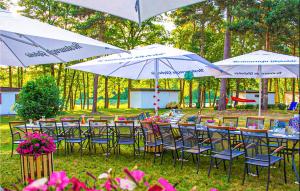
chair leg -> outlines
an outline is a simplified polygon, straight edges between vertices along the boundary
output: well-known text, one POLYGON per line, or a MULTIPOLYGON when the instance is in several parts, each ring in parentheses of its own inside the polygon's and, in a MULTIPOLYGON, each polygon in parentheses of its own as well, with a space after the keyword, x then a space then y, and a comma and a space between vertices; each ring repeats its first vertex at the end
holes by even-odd
POLYGON ((242 184, 243 185, 244 185, 246 174, 248 170, 248 166, 246 162, 245 164, 243 177, 242 184))
POLYGON ((213 163, 213 158, 211 156, 210 163, 210 164, 208 172, 208 178, 210 175, 211 170, 213 163))
POLYGON ((225 172, 227 168, 226 169, 226 165, 225 160, 222 160, 225 172))
POLYGON ((162 165, 164 154, 164 149, 162 147, 161 154, 161 163, 162 165))
POLYGON ((12 147, 11 154, 11 158, 13 156, 14 148, 14 144, 12 140, 12 147))
POLYGON ((200 154, 198 154, 196 155, 197 167, 197 175, 199 171, 200 159, 200 154))
POLYGON ((184 155, 184 151, 185 150, 181 149, 181 169, 183 169, 183 165, 184 155))
POLYGON ((270 166, 268 166, 268 173, 267 186, 266 190, 268 191, 269 187, 270 177, 270 166))
MULTIPOLYGON (((232 169, 232 160, 230 160, 229 163, 228 176, 228 182, 230 182, 231 173, 232 169)), ((225 163, 225 162, 224 161, 224 163, 225 163)))
POLYGON ((257 165, 256 168, 256 174, 259 178, 259 170, 257 165))
POLYGON ((156 156, 156 146, 154 146, 154 153, 153 164, 155 164, 156 156))
POLYGON ((284 159, 284 179, 285 185, 287 183, 286 170, 286 155, 284 151, 283 155, 284 159))

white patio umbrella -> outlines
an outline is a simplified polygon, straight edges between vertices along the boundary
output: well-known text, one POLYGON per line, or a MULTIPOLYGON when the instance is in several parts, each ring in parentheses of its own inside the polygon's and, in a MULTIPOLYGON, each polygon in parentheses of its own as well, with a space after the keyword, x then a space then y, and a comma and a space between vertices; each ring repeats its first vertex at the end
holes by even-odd
POLYGON ((107 13, 120 17, 136 22, 140 24, 145 20, 165 12, 173 10, 177 8, 182 7, 200 2, 205 0, 83 0, 57 0, 59 1, 88 8, 91 9, 107 13))
POLYGON ((227 59, 213 63, 232 75, 227 75, 215 76, 221 78, 260 78, 259 87, 259 117, 261 114, 261 78, 299 78, 299 57, 292 56, 275 53, 262 50, 259 50, 254 52, 227 59))
POLYGON ((100 55, 124 52, 123 50, 114 46, 68 31, 39 21, 18 15, 2 9, 0 9, 0 65, 17 66, 25 67, 31 65, 66 62, 100 55))
POLYGON ((208 61, 194 53, 157 44, 147 46, 131 50, 130 54, 126 53, 122 53, 108 56, 70 66, 70 68, 83 71, 99 74, 106 76, 110 76, 126 78, 138 80, 139 79, 155 79, 155 95, 154 100, 156 113, 158 109, 158 78, 184 78, 184 74, 187 72, 192 72, 194 77, 221 75, 222 71, 208 61))

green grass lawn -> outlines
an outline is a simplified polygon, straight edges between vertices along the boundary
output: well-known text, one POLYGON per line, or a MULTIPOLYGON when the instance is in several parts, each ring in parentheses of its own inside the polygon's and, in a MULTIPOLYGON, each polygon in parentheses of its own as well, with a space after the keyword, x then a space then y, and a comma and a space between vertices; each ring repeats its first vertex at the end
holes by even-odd
MULTIPOLYGON (((209 157, 201 157, 201 162, 199 174, 196 174, 196 168, 192 161, 185 162, 182 171, 179 164, 174 168, 172 164, 171 154, 167 154, 161 166, 158 159, 156 164, 152 164, 153 155, 147 154, 145 159, 141 156, 134 159, 132 153, 132 148, 127 148, 123 147, 119 156, 112 154, 107 161, 101 152, 99 148, 97 153, 90 153, 85 149, 84 154, 81 158, 79 152, 75 152, 65 156, 62 149, 59 155, 55 154, 54 159, 54 168, 56 171, 65 170, 69 177, 76 176, 83 180, 87 179, 86 172, 90 172, 97 176, 111 168, 112 168, 117 175, 121 175, 124 167, 132 168, 136 166, 145 172, 147 176, 153 178, 154 181, 161 177, 167 178, 172 184, 177 184, 176 188, 179 190, 189 190, 196 185, 197 190, 208 190, 213 187, 222 190, 265 190, 266 186, 266 170, 262 170, 259 178, 250 176, 246 178, 245 186, 241 184, 243 173, 243 158, 240 158, 234 162, 231 182, 227 184, 227 176, 222 166, 218 169, 213 168, 210 179, 207 175, 209 164, 209 157)), ((11 138, 8 125, 8 121, 17 119, 13 116, 7 117, 0 117, 0 123, 1 142, 0 149, 0 185, 3 187, 12 188, 12 184, 20 182, 20 160, 18 154, 10 158, 11 144, 11 138)), ((291 169, 291 165, 289 161, 287 168, 288 184, 284 184, 283 175, 283 165, 271 169, 271 177, 270 190, 298 190, 299 185, 295 184, 295 177, 291 169)), ((205 110, 201 113, 207 115, 212 115, 218 118, 221 116, 238 115, 240 118, 240 126, 244 126, 246 116, 252 116, 258 113, 255 111, 232 111, 219 112, 211 110, 205 110)), ((109 109, 102 111, 100 115, 106 115, 111 114, 124 115, 137 114, 141 110, 109 109)), ((271 111, 264 114, 267 118, 288 118, 294 115, 285 111, 271 111)), ((75 111, 77 112, 67 113, 65 115, 79 115, 85 113, 88 115, 88 111, 75 111)), ((191 115, 198 111, 195 109, 185 109, 184 112, 191 115)), ((297 156, 297 162, 299 162, 299 156, 297 156)), ((265 122, 268 124, 268 120, 265 122)))

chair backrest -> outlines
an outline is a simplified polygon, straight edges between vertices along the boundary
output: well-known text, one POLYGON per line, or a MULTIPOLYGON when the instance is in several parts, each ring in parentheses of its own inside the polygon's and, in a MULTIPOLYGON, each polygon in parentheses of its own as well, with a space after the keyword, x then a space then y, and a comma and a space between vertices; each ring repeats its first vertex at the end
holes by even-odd
POLYGON ((231 127, 230 126, 234 127, 238 127, 238 123, 239 117, 237 116, 226 116, 226 117, 224 116, 222 120, 222 123, 224 123, 219 125, 222 126, 227 126, 231 127))
POLYGON ((123 120, 121 121, 115 121, 115 128, 117 135, 118 138, 122 138, 122 137, 135 139, 135 130, 134 121, 128 120, 123 120))
POLYGON ((276 127, 279 128, 284 128, 288 126, 289 124, 289 119, 270 119, 269 129, 272 130, 276 127))
POLYGON ((288 110, 294 111, 295 110, 296 110, 298 103, 299 102, 291 102, 288 108, 288 110))
POLYGON ((142 131, 144 139, 144 142, 147 143, 155 143, 160 140, 161 140, 161 138, 160 134, 158 130, 158 128, 154 128, 154 126, 157 127, 157 125, 152 123, 151 121, 140 121, 140 125, 141 125, 140 127, 142 131))
POLYGON ((231 159, 232 157, 232 153, 231 140, 232 136, 230 134, 230 127, 222 126, 207 126, 207 130, 209 141, 210 139, 211 150, 212 154, 217 154, 229 156, 231 159))
POLYGON ((145 114, 146 118, 150 118, 151 116, 149 112, 145 112, 145 114))
POLYGON ((187 148, 190 148, 195 147, 199 149, 200 149, 199 140, 198 131, 196 129, 196 124, 184 123, 179 123, 178 125, 180 133, 182 140, 183 146, 187 148))
POLYGON ((242 140, 244 146, 245 154, 245 158, 248 159, 253 160, 257 162, 268 162, 268 164, 270 164, 270 160, 271 150, 269 143, 268 130, 264 129, 254 129, 240 128, 242 140))
POLYGON ((63 120, 61 121, 62 125, 63 133, 66 138, 76 138, 83 139, 82 132, 80 124, 80 121, 78 120, 63 120))
POLYGON ((111 130, 108 125, 108 121, 106 120, 89 120, 89 132, 92 139, 95 138, 108 138, 109 134, 110 134, 110 130, 111 130))
POLYGON ((206 120, 214 120, 214 117, 213 116, 209 116, 199 115, 198 118, 197 123, 206 122, 208 121, 206 120))
POLYGON ((138 116, 138 120, 142 121, 146 119, 146 117, 145 113, 140 113, 138 116))
POLYGON ((246 128, 255 129, 264 129, 264 125, 265 117, 260 117, 254 116, 256 117, 247 117, 246 122, 246 128))
POLYGON ((159 133, 163 143, 166 146, 172 146, 176 147, 176 143, 175 143, 178 136, 180 136, 179 132, 175 129, 173 130, 170 123, 157 123, 154 125, 157 125, 158 129, 158 133, 159 133), (178 132, 178 135, 176 135, 176 132, 178 132))
POLYGON ((57 124, 55 120, 45 120, 43 121, 39 121, 40 132, 43 133, 44 133, 56 139, 58 138, 59 132, 57 126, 57 124))
POLYGON ((10 123, 9 121, 9 125, 12 138, 13 137, 17 134, 21 135, 20 136, 20 138, 24 137, 25 136, 27 132, 27 128, 26 123, 25 121, 11 121, 10 123))

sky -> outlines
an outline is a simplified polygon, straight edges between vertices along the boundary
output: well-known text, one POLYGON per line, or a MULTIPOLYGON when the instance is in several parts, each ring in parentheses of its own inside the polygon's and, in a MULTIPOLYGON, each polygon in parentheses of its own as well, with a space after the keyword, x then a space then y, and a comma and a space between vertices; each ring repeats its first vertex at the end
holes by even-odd
MULTIPOLYGON (((164 22, 160 22, 159 24, 163 25, 168 32, 170 32, 174 29, 176 28, 176 27, 173 22, 168 19, 167 17, 163 16, 164 18, 164 22)), ((17 5, 19 0, 11 0, 12 4, 9 8, 9 9, 11 12, 15 12, 16 13, 19 9, 20 11, 20 7, 17 5)))

